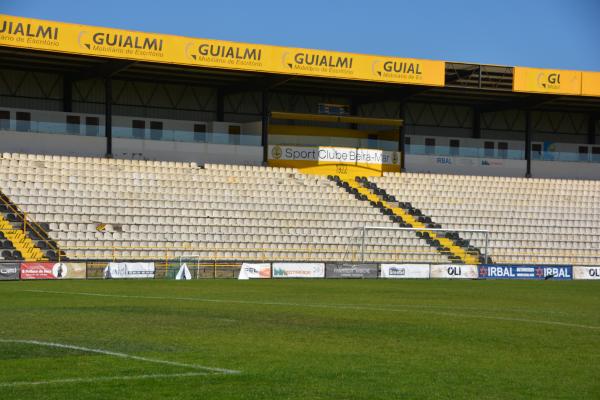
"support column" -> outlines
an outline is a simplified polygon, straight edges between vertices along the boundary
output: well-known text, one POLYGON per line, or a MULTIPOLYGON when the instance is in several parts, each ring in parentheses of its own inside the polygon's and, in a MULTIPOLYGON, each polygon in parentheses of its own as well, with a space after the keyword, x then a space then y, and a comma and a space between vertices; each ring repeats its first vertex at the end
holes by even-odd
MULTIPOLYGON (((358 104, 357 104, 355 99, 351 99, 350 106, 350 115, 355 116, 359 115, 358 114, 358 104)), ((358 124, 354 123, 351 124, 351 129, 356 130, 358 129, 358 124)))
POLYGON ((398 150, 400 153, 400 168, 401 172, 405 172, 405 141, 406 143, 405 136, 405 104, 401 102, 399 115, 402 120, 402 125, 399 129, 398 142, 398 150))
POLYGON ((588 125, 588 136, 587 140, 588 144, 595 145, 596 143, 596 128, 598 120, 598 116, 593 114, 589 116, 588 125))
POLYGON ((112 80, 109 78, 105 78, 105 125, 106 147, 106 158, 113 158, 112 149, 112 80))
POLYGON ((263 162, 266 166, 268 162, 268 155, 269 141, 268 141, 270 117, 269 102, 269 93, 266 89, 262 93, 262 123, 261 140, 261 144, 263 148, 263 162))
POLYGON ((473 138, 480 139, 481 137, 481 113, 480 111, 476 106, 473 110, 473 123, 472 134, 473 138))
POLYGON ((525 136, 525 148, 526 170, 526 177, 530 178, 532 176, 531 171, 531 155, 532 121, 532 112, 528 110, 526 111, 525 136))
POLYGON ((63 112, 72 112, 72 81, 70 77, 71 76, 65 75, 63 77, 63 112))
POLYGON ((224 101, 224 97, 225 97, 223 92, 221 89, 217 89, 217 104, 216 117, 216 121, 220 122, 224 122, 225 117, 224 116, 225 112, 224 101))

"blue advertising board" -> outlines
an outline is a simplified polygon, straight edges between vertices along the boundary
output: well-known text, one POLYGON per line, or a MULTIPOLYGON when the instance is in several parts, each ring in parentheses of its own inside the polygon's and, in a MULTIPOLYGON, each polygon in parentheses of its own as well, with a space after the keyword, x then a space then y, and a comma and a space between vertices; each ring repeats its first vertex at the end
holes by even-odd
POLYGON ((480 279, 524 279, 543 280, 547 279, 560 280, 573 280, 573 267, 565 265, 509 265, 481 264, 478 269, 478 274, 480 279))

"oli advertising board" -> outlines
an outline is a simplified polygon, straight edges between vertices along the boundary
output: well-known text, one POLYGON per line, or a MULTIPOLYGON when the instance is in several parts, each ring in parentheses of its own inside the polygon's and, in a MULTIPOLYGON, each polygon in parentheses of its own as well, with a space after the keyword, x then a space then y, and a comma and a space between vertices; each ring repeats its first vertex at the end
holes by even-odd
POLYGON ((455 279, 477 279, 478 275, 477 270, 477 265, 448 264, 443 264, 439 265, 431 265, 430 270, 430 278, 455 279))
POLYGON ((574 266, 573 269, 573 279, 580 280, 600 280, 600 266, 574 266))

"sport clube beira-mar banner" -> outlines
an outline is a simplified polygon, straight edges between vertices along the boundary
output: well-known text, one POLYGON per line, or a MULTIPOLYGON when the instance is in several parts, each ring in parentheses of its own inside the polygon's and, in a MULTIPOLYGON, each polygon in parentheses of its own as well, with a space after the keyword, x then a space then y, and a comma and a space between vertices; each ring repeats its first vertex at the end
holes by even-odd
POLYGON ((349 53, 251 44, 130 31, 49 21, 4 15, 0 15, 0 45, 66 53, 193 66, 294 75, 299 75, 418 85, 443 86, 445 82, 445 63, 441 61, 355 54, 349 53))
POLYGON ((274 145, 269 147, 269 165, 274 166, 281 166, 299 168, 308 168, 317 166, 332 165, 339 165, 356 166, 381 171, 399 171, 400 167, 400 156, 398 152, 378 150, 374 149, 365 149, 319 146, 321 147, 298 146, 274 145))

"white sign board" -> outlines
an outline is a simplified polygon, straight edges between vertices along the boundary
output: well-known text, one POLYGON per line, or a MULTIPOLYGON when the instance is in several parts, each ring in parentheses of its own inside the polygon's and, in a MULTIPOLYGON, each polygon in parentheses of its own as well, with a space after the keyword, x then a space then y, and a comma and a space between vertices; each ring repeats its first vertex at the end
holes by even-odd
POLYGON ((600 266, 573 266, 573 279, 578 280, 600 280, 600 266))
POLYGON ((369 164, 374 164, 379 165, 383 164, 390 165, 397 165, 399 162, 399 153, 391 151, 385 151, 373 149, 364 149, 337 147, 316 147, 296 146, 277 145, 273 146, 269 146, 269 160, 275 160, 298 161, 308 161, 328 163, 369 164))
POLYGON ((400 279, 428 279, 430 276, 430 264, 381 264, 381 278, 400 279))
POLYGON ((430 277, 433 278, 456 279, 478 279, 478 269, 476 265, 450 264, 442 264, 440 265, 431 265, 430 270, 430 277))
POLYGON ((325 274, 325 263, 273 263, 273 278, 324 278, 325 274))
POLYGON ((126 263, 128 262, 120 263, 111 262, 105 269, 105 278, 142 279, 153 279, 155 274, 155 267, 153 262, 126 263))
POLYGON ((474 175, 497 176, 524 176, 526 169, 526 161, 522 160, 463 157, 436 156, 428 155, 407 154, 405 160, 407 170, 411 172, 444 173, 474 175))
POLYGON ((186 263, 183 263, 180 268, 175 278, 177 280, 191 280, 192 276, 190 271, 186 263))
POLYGON ((241 267, 240 272, 238 278, 239 280, 258 279, 266 279, 270 278, 271 274, 271 265, 268 263, 243 263, 241 267))

